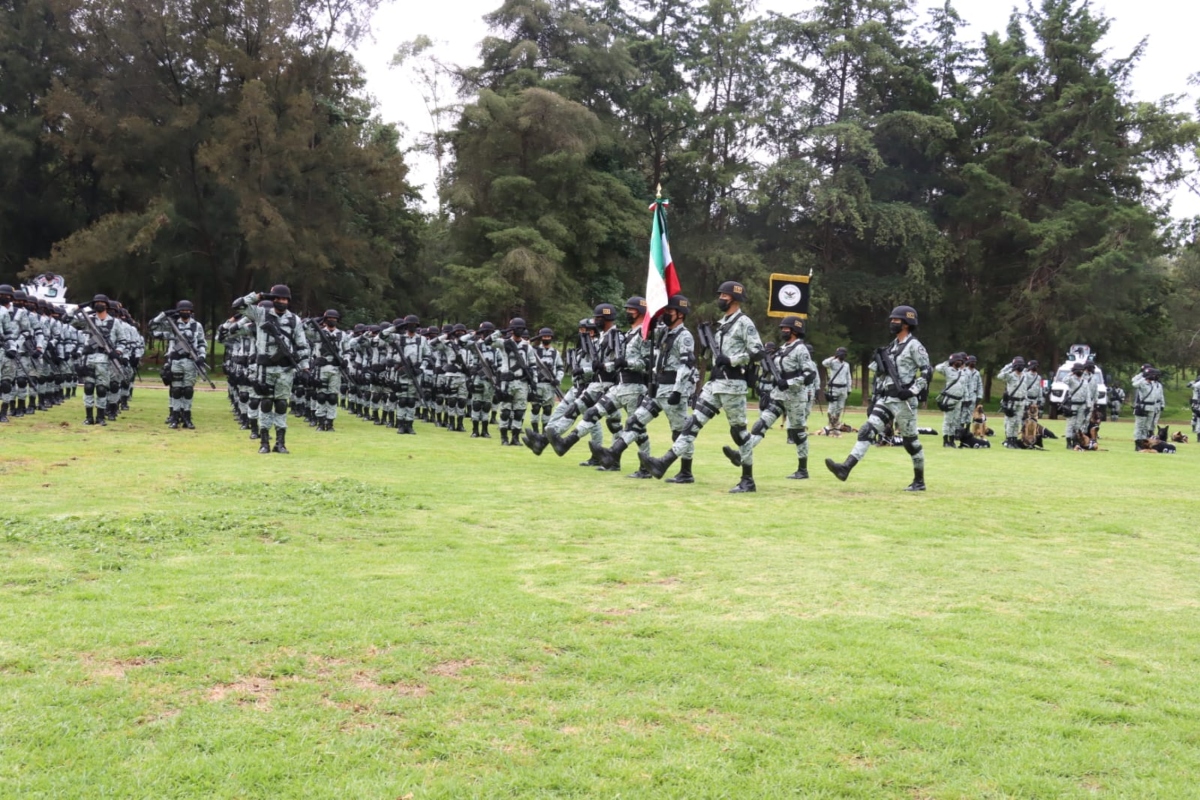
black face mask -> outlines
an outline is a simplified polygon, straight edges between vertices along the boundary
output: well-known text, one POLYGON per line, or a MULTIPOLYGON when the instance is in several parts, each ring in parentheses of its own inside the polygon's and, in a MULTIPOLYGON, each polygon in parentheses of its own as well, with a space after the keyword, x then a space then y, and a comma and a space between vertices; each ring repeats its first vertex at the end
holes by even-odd
POLYGON ((900 333, 903 327, 903 323, 897 321, 893 321, 889 323, 889 330, 891 334, 896 335, 900 333))
POLYGON ((107 313, 108 309, 106 304, 101 303, 93 306, 96 313, 99 314, 107 313))
POLYGON ((634 313, 627 313, 626 316, 628 322, 631 326, 635 324, 637 320, 638 315, 634 313))
POLYGON ((188 311, 180 312, 179 316, 182 321, 186 321, 190 320, 192 316, 192 312, 188 311))
POLYGON ((723 298, 719 298, 717 303, 719 310, 723 312, 727 312, 731 306, 731 301, 723 298))
POLYGON ((288 309, 288 305, 284 303, 279 302, 275 301, 277 302, 273 302, 273 307, 275 311, 278 315, 283 315, 288 309))
POLYGON ((336 321, 329 318, 323 320, 324 326, 330 329, 336 329, 336 321))

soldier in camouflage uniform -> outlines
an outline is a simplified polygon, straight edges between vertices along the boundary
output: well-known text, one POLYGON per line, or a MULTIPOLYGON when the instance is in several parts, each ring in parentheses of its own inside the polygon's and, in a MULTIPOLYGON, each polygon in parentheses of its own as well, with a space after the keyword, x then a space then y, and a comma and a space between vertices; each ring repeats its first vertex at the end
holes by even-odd
MULTIPOLYGON (((619 463, 621 453, 635 442, 648 448, 647 426, 661 413, 666 413, 673 442, 677 441, 687 421, 687 401, 696 386, 693 371, 696 361, 694 339, 683 323, 690 307, 688 299, 682 295, 673 295, 668 301, 654 335, 653 394, 642 394, 635 409, 628 414, 624 429, 615 435, 611 448, 600 448, 595 435, 592 445, 593 454, 605 469, 619 463)), ((694 483, 692 464, 694 448, 682 453, 680 473, 666 482, 681 484, 694 483)))
POLYGON ((555 397, 555 390, 560 388, 565 372, 565 366, 561 355, 553 346, 553 330, 547 326, 539 330, 537 338, 533 342, 535 356, 554 379, 553 383, 547 381, 543 370, 538 370, 536 381, 536 388, 531 394, 530 399, 531 429, 535 432, 544 429, 543 422, 548 422, 551 415, 555 397))
MULTIPOLYGON (((599 329, 593 318, 580 319, 578 327, 579 343, 571 352, 572 385, 545 423, 541 433, 526 429, 524 443, 536 454, 540 454, 549 443, 547 431, 562 431, 569 427, 571 420, 581 413, 579 409, 583 396, 595 382, 595 373, 589 352, 597 347, 596 341, 599 329)), ((603 443, 603 433, 598 426, 592 428, 589 444, 593 447, 601 447, 603 443)), ((583 463, 590 465, 603 466, 594 457, 583 463)))
POLYGON ((741 480, 730 493, 755 492, 756 488, 753 477, 753 452, 750 435, 746 427, 747 373, 751 364, 761 357, 763 345, 754 323, 740 309, 745 296, 744 285, 734 281, 725 281, 718 289, 718 306, 724 315, 715 327, 712 373, 695 404, 695 408, 670 451, 658 459, 639 452, 643 467, 655 478, 661 478, 671 463, 691 449, 700 430, 723 409, 728 417, 731 437, 738 447, 743 471, 741 480))
MULTIPOLYGON (((615 437, 621 429, 622 412, 628 415, 635 411, 643 395, 647 393, 652 367, 652 345, 643 337, 642 323, 646 313, 646 300, 639 296, 632 296, 625 303, 625 314, 631 328, 616 340, 618 346, 610 352, 611 359, 606 360, 605 368, 616 375, 617 381, 586 410, 579 425, 565 437, 553 432, 548 436, 555 453, 562 457, 580 439, 591 435, 591 431, 598 426, 601 419, 607 419, 607 425, 615 437)), ((620 468, 620 452, 614 452, 607 466, 602 462, 599 469, 617 472, 620 468)), ((648 435, 644 431, 637 436, 639 451, 649 453, 648 435)), ((648 478, 649 474, 640 468, 629 477, 648 478)), ((600 448, 595 449, 592 460, 600 461, 600 448)))
POLYGON ((1190 405, 1192 415, 1192 428, 1193 432, 1196 436, 1197 443, 1200 444, 1200 375, 1186 386, 1192 391, 1190 405))
POLYGON ((1134 404, 1135 427, 1133 436, 1136 450, 1147 449, 1150 440, 1156 437, 1157 425, 1162 411, 1165 406, 1165 400, 1160 371, 1151 366, 1145 366, 1141 372, 1132 379, 1131 383, 1135 391, 1134 404))
POLYGON ((274 285, 268 294, 253 292, 235 302, 235 308, 256 324, 256 339, 258 382, 264 390, 260 403, 259 431, 261 444, 259 454, 271 453, 270 429, 275 426, 276 434, 274 452, 286 454, 287 412, 295 371, 307 369, 310 350, 303 332, 300 318, 289 310, 291 291, 286 285, 274 285), (265 299, 271 300, 271 308, 265 309, 256 304, 265 299))
POLYGON ((1028 403, 1028 394, 1032 385, 1037 379, 1026 374, 1026 363, 1023 357, 1017 356, 998 373, 997 377, 1006 382, 1006 390, 1001 401, 1001 409, 1005 416, 1005 439, 1003 446, 1008 448, 1021 449, 1019 438, 1028 403))
POLYGON ((1062 403, 1062 411, 1066 419, 1066 449, 1073 449, 1079 443, 1078 434, 1087 430, 1088 409, 1087 404, 1087 382, 1083 363, 1074 363, 1071 372, 1066 381, 1067 386, 1062 403))
MULTIPOLYGON (((763 376, 772 376, 771 393, 762 395, 759 418, 751 429, 750 448, 756 448, 777 420, 786 415, 787 423, 787 442, 795 444, 798 461, 797 471, 786 477, 799 480, 809 479, 808 456, 809 452, 807 422, 811 407, 811 387, 816 384, 818 371, 809 349, 803 341, 804 323, 798 316, 787 316, 779 323, 784 340, 782 346, 766 357, 775 365, 773 370, 764 358, 763 376)), ((739 451, 725 445, 723 452, 735 466, 741 466, 742 462, 739 451)))
POLYGON ((827 369, 828 384, 826 390, 827 413, 828 425, 825 432, 835 435, 840 435, 841 420, 852 384, 852 366, 847 362, 848 352, 845 347, 838 347, 833 356, 827 358, 821 363, 827 369))
POLYGON ((502 446, 520 446, 520 433, 528 407, 529 393, 535 379, 531 372, 534 355, 533 349, 527 340, 527 323, 523 318, 517 317, 511 320, 507 329, 511 335, 506 338, 502 332, 493 334, 489 341, 496 352, 497 376, 500 386, 499 416, 502 446))
POLYGON ((873 437, 883 432, 890 422, 913 461, 914 479, 905 491, 925 491, 924 469, 925 460, 917 429, 917 399, 928 386, 932 373, 927 352, 914 334, 918 324, 917 312, 911 306, 897 306, 889 316, 889 329, 896 337, 889 345, 876 351, 875 398, 866 423, 860 428, 856 444, 846 461, 841 464, 826 458, 825 465, 840 480, 845 481, 855 465, 865 457, 873 437))
POLYGON ((200 373, 194 357, 203 361, 207 354, 204 326, 193 318, 193 304, 188 300, 179 300, 173 312, 160 312, 150 323, 152 337, 168 341, 164 376, 169 378, 169 413, 167 423, 170 428, 177 428, 181 425, 187 429, 194 429, 191 412, 195 386, 200 373), (168 313, 175 317, 175 329, 171 328, 168 313))
POLYGON ((84 391, 85 425, 106 425, 109 414, 108 409, 111 393, 115 404, 115 394, 112 390, 116 383, 112 369, 122 357, 113 344, 117 321, 109 312, 109 298, 102 294, 96 294, 91 302, 91 311, 85 306, 80 306, 68 321, 87 335, 88 340, 84 348, 85 362, 84 391), (96 332, 82 317, 90 313, 96 332))
POLYGON ((472 426, 472 438, 491 438, 489 428, 498 389, 498 383, 492 384, 498 372, 498 360, 496 351, 489 343, 496 330, 494 324, 489 321, 482 321, 479 326, 467 355, 470 379, 469 388, 472 426))
POLYGON ((965 366, 966 355, 962 353, 954 353, 947 359, 934 367, 934 372, 942 374, 945 379, 944 390, 938 395, 937 405, 943 412, 942 433, 943 447, 956 447, 955 443, 961 436, 961 407, 967 390, 966 386, 969 379, 965 366))
POLYGON ((0 354, 0 422, 9 422, 8 413, 11 407, 16 415, 16 382, 18 375, 18 359, 20 350, 21 332, 15 319, 15 309, 13 303, 15 289, 10 284, 0 284, 0 348, 4 352, 0 354))
POLYGON ((312 401, 317 431, 332 432, 337 414, 337 402, 341 386, 342 374, 345 369, 346 332, 337 328, 342 316, 337 309, 327 309, 319 321, 313 321, 308 327, 314 380, 312 401))
POLYGON ((418 332, 420 322, 418 316, 410 314, 404 317, 400 326, 394 325, 381 332, 381 336, 386 340, 393 350, 397 364, 396 377, 396 407, 397 419, 396 426, 398 435, 415 435, 414 424, 420 399, 421 366, 430 357, 428 341, 418 332))

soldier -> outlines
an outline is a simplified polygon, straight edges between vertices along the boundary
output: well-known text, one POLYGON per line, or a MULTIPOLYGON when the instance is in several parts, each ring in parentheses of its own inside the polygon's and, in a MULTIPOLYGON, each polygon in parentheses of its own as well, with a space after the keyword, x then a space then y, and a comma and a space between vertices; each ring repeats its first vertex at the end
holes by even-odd
POLYGON ((1126 397, 1125 392, 1119 383, 1113 382, 1108 387, 1108 401, 1110 416, 1110 421, 1117 421, 1119 418, 1121 407, 1126 397))
POLYGON ((281 284, 273 286, 268 294, 253 292, 235 302, 234 307, 256 324, 256 342, 258 382, 264 390, 260 402, 259 429, 261 442, 259 454, 271 453, 270 432, 272 425, 276 430, 275 453, 287 454, 286 440, 288 402, 296 370, 308 369, 309 347, 302 330, 301 319, 289 310, 291 295, 289 287, 281 284), (271 300, 271 308, 265 308, 258 305, 264 299, 271 300))
POLYGON ((1077 362, 1072 365, 1071 372, 1066 381, 1067 386, 1062 403, 1061 410, 1066 418, 1066 449, 1074 449, 1079 440, 1078 434, 1087 432, 1087 384, 1083 362, 1077 362))
POLYGON ((1036 359, 1030 359, 1027 364, 1027 373, 1030 379, 1030 384, 1026 392, 1027 406, 1041 406, 1043 395, 1042 377, 1039 372, 1040 364, 1036 359))
POLYGON ((1134 405, 1135 427, 1134 434, 1135 450, 1143 450, 1150 446, 1149 441, 1157 434, 1157 424, 1165 403, 1160 371, 1148 365, 1130 381, 1135 390, 1134 405))
MULTIPOLYGON (((683 323, 691 305, 684 295, 673 295, 668 300, 655 335, 657 353, 652 384, 656 387, 653 396, 649 393, 643 394, 637 406, 628 416, 623 430, 615 436, 611 448, 605 449, 599 446, 598 436, 593 437, 592 450, 602 467, 607 468, 619 463, 621 453, 636 441, 639 445, 648 447, 647 425, 661 413, 666 412, 673 442, 678 440, 687 418, 686 403, 695 388, 693 370, 696 361, 694 339, 683 323)), ((692 471, 693 448, 682 453, 680 473, 666 480, 670 483, 685 484, 695 483, 692 471)))
POLYGON ((968 374, 965 369, 966 353, 954 353, 947 359, 934 367, 934 371, 945 376, 945 387, 937 397, 936 404, 943 412, 942 433, 943 447, 955 448, 955 442, 961 438, 962 424, 961 406, 965 396, 968 374))
POLYGON ((9 422, 8 413, 11 407, 16 417, 16 381, 18 374, 18 362, 21 333, 15 319, 15 310, 13 305, 14 289, 10 284, 0 284, 0 346, 4 350, 0 357, 0 422, 9 422))
MULTIPOLYGON (((809 479, 807 419, 811 410, 811 388, 817 381, 817 368, 808 348, 802 340, 804 322, 799 317, 787 316, 779 324, 784 340, 783 345, 764 359, 765 368, 762 374, 772 376, 771 392, 760 405, 760 417, 751 430, 750 448, 756 448, 777 420, 786 414, 787 424, 787 441, 796 445, 798 469, 787 478, 800 480, 809 479)), ((725 445, 723 452, 735 466, 741 466, 742 462, 739 451, 725 445)))
POLYGON ((1200 443, 1200 373, 1197 378, 1187 385, 1192 391, 1190 405, 1193 416, 1192 419, 1192 428, 1193 432, 1196 436, 1197 443, 1200 443))
POLYGON ((712 353, 713 363, 710 377, 695 404, 695 409, 671 449, 663 457, 655 458, 639 452, 642 465, 654 478, 662 478, 670 464, 692 448, 699 431, 724 408, 728 418, 731 438, 738 447, 743 472, 741 481, 729 492, 733 493, 756 492, 753 476, 753 452, 746 424, 747 371, 752 363, 761 357, 763 344, 753 323, 740 309, 745 296, 744 286, 736 281, 725 281, 718 289, 718 308, 725 314, 715 327, 712 353))
POLYGON ((102 294, 96 294, 90 303, 90 318, 84 319, 89 312, 86 305, 80 307, 69 319, 71 324, 88 334, 89 339, 84 348, 85 364, 84 391, 85 425, 107 425, 110 392, 114 395, 112 402, 116 403, 115 392, 111 392, 116 382, 112 371, 122 357, 112 344, 118 320, 109 313, 109 298, 102 294))
POLYGON ((206 341, 203 325, 193 318, 193 304, 188 299, 177 301, 174 311, 160 312, 150 323, 152 337, 168 341, 168 349, 165 356, 164 375, 170 377, 168 427, 194 429, 191 412, 195 386, 199 373, 195 359, 203 360, 206 356, 206 341), (175 327, 171 327, 168 314, 176 318, 175 327))
MULTIPOLYGON (((593 318, 580 319, 577 329, 579 338, 577 346, 568 352, 572 378, 572 386, 557 405, 543 426, 542 433, 527 429, 524 444, 539 455, 549 441, 546 432, 550 430, 561 431, 568 427, 571 419, 578 415, 578 406, 584 394, 594 382, 595 375, 591 353, 595 351, 599 328, 593 318)), ((598 447, 603 445, 603 433, 597 426, 591 430, 590 444, 598 447)), ((588 462, 597 460, 593 456, 588 462)))
POLYGON ((1026 373, 1026 363, 1024 357, 1018 356, 1002 368, 997 377, 1006 381, 1007 388, 1001 400, 1001 409, 1005 416, 1005 439, 1003 446, 1007 448, 1022 449, 1018 439, 1028 403, 1028 393, 1033 381, 1037 380, 1035 375, 1032 381, 1026 373))
POLYGON ((316 427, 318 431, 333 432, 337 411, 337 404, 345 363, 346 332, 337 328, 341 318, 339 310, 330 308, 325 311, 319 321, 315 321, 309 326, 313 334, 311 338, 312 366, 314 373, 313 413, 317 422, 316 427))
POLYGON ((516 317, 511 320, 507 329, 511 335, 506 338, 500 334, 493 334, 490 341, 497 354, 497 376, 500 387, 500 404, 499 415, 502 446, 520 446, 520 433, 528 407, 529 393, 535 379, 531 372, 534 355, 533 349, 527 340, 527 322, 522 318, 516 317))
POLYGON ((399 320, 400 324, 386 329, 380 334, 394 349, 398 366, 396 383, 397 435, 415 435, 414 423, 416 419, 421 389, 421 365, 430 357, 428 341, 418 333, 420 322, 418 316, 410 314, 399 320))
POLYGON ((927 388, 932 372, 927 352, 914 334, 918 324, 917 312, 911 306, 897 306, 889 316, 889 329, 895 337, 892 343, 876 351, 875 396, 867 421, 860 430, 855 446, 845 462, 839 464, 831 459, 825 461, 827 468, 840 480, 845 481, 853 468, 868 452, 872 438, 883 432, 891 421, 912 461, 915 478, 905 491, 925 491, 923 449, 918 438, 916 411, 918 397, 927 388))
POLYGON ((554 379, 553 383, 547 380, 543 371, 539 369, 536 380, 535 389, 530 396, 531 416, 531 429, 535 432, 539 431, 539 425, 544 431, 544 422, 548 422, 552 412, 556 389, 560 388, 565 372, 565 366, 561 355, 553 346, 553 330, 547 326, 539 330, 538 335, 533 344, 535 356, 554 379))
MULTIPOLYGON (((647 391, 652 367, 652 346, 642 335, 642 324, 646 311, 646 300, 639 296, 632 296, 626 301, 624 309, 630 329, 616 339, 617 347, 610 352, 611 358, 606 360, 605 367, 615 373, 617 381, 586 410, 580 424, 564 438, 553 432, 548 436, 555 453, 562 457, 578 441, 597 427, 601 419, 607 418, 607 425, 615 437, 621 429, 621 413, 632 414, 647 391)), ((607 471, 618 471, 620 467, 620 451, 610 451, 611 455, 608 464, 600 463, 600 469, 607 471)), ((648 435, 643 430, 637 437, 640 451, 648 452, 648 435)), ((648 478, 649 474, 640 468, 629 477, 648 478)), ((595 447, 592 460, 599 461, 601 448, 595 447)))
POLYGON ((825 433, 836 436, 840 435, 841 417, 844 411, 852 383, 852 366, 847 362, 848 352, 845 347, 838 347, 833 356, 823 360, 822 365, 827 369, 828 385, 826 391, 826 400, 828 404, 828 423, 825 433))

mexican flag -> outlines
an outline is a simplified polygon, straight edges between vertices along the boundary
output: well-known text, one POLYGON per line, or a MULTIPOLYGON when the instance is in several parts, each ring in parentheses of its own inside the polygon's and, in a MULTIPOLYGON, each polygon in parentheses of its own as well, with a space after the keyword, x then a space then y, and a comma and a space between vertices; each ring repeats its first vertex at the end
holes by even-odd
POLYGON ((669 201, 661 198, 661 194, 649 208, 653 214, 652 231, 650 241, 649 263, 645 294, 647 305, 647 312, 641 324, 643 338, 648 339, 650 335, 650 327, 656 314, 665 307, 670 296, 680 293, 681 288, 669 247, 666 220, 666 211, 669 201))

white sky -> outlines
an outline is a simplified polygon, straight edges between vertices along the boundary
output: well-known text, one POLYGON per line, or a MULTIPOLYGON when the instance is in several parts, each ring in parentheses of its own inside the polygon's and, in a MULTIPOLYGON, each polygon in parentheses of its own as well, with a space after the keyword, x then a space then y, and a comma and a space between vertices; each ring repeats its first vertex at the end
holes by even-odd
MULTIPOLYGON (((443 0, 439 3, 414 0, 394 0, 377 11, 373 24, 373 40, 363 41, 357 54, 366 71, 369 91, 377 99, 383 120, 402 124, 407 144, 430 127, 425 107, 407 72, 389 66, 398 45, 424 33, 437 43, 437 51, 444 60, 460 64, 476 63, 479 43, 488 32, 481 16, 501 6, 501 0, 443 0)), ((1199 94, 1188 82, 1189 74, 1200 73, 1200 60, 1195 39, 1200 26, 1200 4, 1186 0, 1099 0, 1091 6, 1113 20, 1106 43, 1110 56, 1125 56, 1143 38, 1148 38, 1147 49, 1133 76, 1133 89, 1138 99, 1153 100, 1169 94, 1199 94)), ((954 4, 967 27, 965 37, 977 41, 984 33, 1004 30, 1014 4, 1005 0, 954 0, 954 4)), ((435 204, 431 182, 435 172, 431 159, 412 155, 408 159, 413 168, 412 180, 422 187, 427 207, 435 204)), ((1200 215, 1200 197, 1184 189, 1177 193, 1172 210, 1176 217, 1200 215)), ((812 6, 811 0, 759 0, 759 10, 791 14, 812 6)), ((922 6, 931 7, 941 3, 921 0, 922 6)), ((1182 108, 1194 110, 1194 101, 1188 100, 1182 108)))

